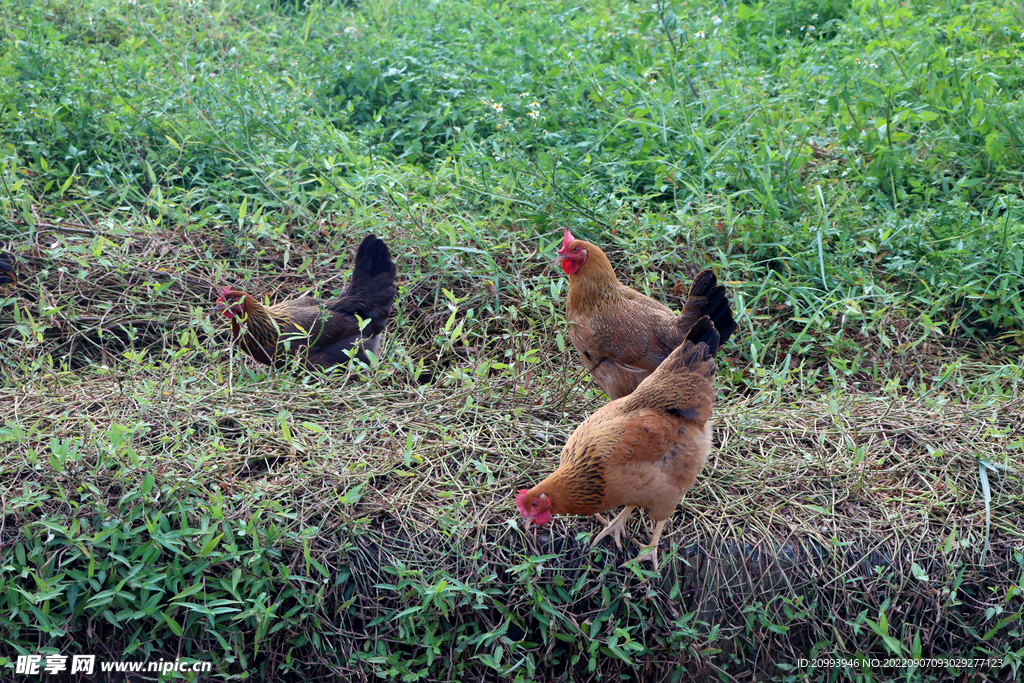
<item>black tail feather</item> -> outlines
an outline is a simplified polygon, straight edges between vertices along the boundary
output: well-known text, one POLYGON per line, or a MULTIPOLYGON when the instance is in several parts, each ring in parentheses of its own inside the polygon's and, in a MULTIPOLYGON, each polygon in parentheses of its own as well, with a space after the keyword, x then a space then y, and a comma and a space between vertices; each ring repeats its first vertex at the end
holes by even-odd
POLYGON ((710 361, 709 369, 713 376, 716 369, 713 360, 720 345, 720 336, 709 316, 704 315, 691 326, 686 338, 662 363, 655 371, 655 374, 664 373, 679 373, 685 368, 695 370, 698 363, 710 361))
POLYGON ((0 252, 0 285, 9 284, 17 284, 18 280, 14 266, 15 262, 14 256, 6 252, 0 252))
POLYGON ((726 286, 718 284, 717 279, 713 271, 709 268, 700 272, 695 278, 689 292, 686 307, 694 306, 699 307, 698 313, 709 317, 720 337, 720 345, 724 345, 737 328, 726 293, 726 286))
POLYGON ((717 351, 721 344, 721 335, 710 316, 706 315, 698 320, 690 329, 685 340, 690 342, 695 346, 703 342, 708 348, 709 352, 712 357, 716 356, 717 351))
POLYGON ((394 281, 397 273, 396 265, 392 262, 390 252, 386 244, 374 235, 369 235, 364 238, 356 253, 352 274, 345 289, 339 298, 329 304, 329 308, 358 314, 364 318, 370 318, 385 325, 390 316, 396 293, 394 281))

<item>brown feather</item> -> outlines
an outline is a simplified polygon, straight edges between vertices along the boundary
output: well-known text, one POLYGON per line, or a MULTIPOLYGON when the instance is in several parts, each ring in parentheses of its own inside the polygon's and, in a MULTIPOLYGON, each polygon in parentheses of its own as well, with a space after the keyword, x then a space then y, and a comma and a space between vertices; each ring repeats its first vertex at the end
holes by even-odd
POLYGON ((580 245, 586 250, 587 258, 575 273, 570 273, 566 308, 570 339, 596 383, 613 399, 628 395, 681 343, 694 323, 703 315, 709 315, 724 344, 736 328, 723 286, 718 285, 714 272, 706 268, 695 277, 682 312, 678 317, 662 304, 622 284, 617 278, 607 257, 598 246, 576 239, 571 245, 580 245))
POLYGON ((245 315, 231 318, 232 334, 247 354, 260 363, 280 368, 286 365, 292 355, 301 355, 306 368, 326 368, 348 361, 350 349, 357 346, 356 358, 368 363, 367 351, 378 353, 381 333, 385 330, 391 314, 396 290, 394 284, 396 269, 386 245, 372 234, 363 240, 357 252, 353 273, 344 291, 336 299, 325 301, 305 296, 268 306, 263 305, 252 296, 232 289, 228 296, 242 296, 241 305, 245 315), (360 330, 358 317, 369 322, 360 330))
POLYGON ((595 412, 573 432, 562 451, 561 463, 555 472, 525 494, 524 504, 528 505, 543 493, 549 499, 552 514, 595 514, 626 505, 646 508, 653 519, 659 521, 669 516, 704 466, 711 448, 711 419, 714 396, 715 356, 719 343, 719 335, 708 317, 704 316, 691 325, 691 334, 631 395, 614 400, 595 412))

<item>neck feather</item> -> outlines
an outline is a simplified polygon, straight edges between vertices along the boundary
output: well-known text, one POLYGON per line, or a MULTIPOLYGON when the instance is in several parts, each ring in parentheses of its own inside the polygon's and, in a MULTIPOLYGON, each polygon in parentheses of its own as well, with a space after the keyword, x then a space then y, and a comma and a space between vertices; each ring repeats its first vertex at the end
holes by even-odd
POLYGON ((573 463, 564 463, 551 475, 537 486, 536 491, 546 493, 551 502, 551 512, 555 515, 587 515, 606 511, 602 509, 605 487, 603 462, 581 461, 573 463))
POLYGON ((587 259, 575 274, 569 274, 569 289, 567 302, 570 309, 589 308, 603 308, 617 303, 621 298, 621 285, 607 257, 601 249, 589 243, 584 243, 587 253, 587 259))
POLYGON ((261 330, 267 327, 272 328, 270 312, 256 298, 249 294, 245 294, 243 299, 241 300, 242 314, 231 318, 231 323, 233 334, 236 338, 240 332, 243 321, 248 330, 261 330))

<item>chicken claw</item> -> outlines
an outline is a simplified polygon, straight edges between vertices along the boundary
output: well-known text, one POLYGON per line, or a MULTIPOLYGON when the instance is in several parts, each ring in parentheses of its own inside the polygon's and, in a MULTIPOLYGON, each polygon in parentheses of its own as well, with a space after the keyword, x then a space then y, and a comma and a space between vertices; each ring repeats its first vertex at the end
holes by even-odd
MULTIPOLYGON (((661 533, 668 519, 657 522, 649 545, 644 547, 633 561, 638 563, 643 559, 650 558, 654 571, 659 571, 657 556, 661 533)), ((628 561, 621 566, 625 567, 629 563, 628 561)))
POLYGON ((621 540, 625 533, 624 521, 636 506, 626 506, 612 522, 608 522, 599 514, 594 515, 604 526, 604 528, 593 540, 590 547, 592 548, 596 546, 598 542, 606 536, 612 536, 617 548, 621 550, 621 540))

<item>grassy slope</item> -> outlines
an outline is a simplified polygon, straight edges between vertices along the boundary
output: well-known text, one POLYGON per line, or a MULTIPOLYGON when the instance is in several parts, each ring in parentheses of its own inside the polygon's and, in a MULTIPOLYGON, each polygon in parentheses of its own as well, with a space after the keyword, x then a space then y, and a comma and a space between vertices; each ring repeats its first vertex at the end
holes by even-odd
MULTIPOLYGON (((393 3, 292 12, 245 4, 157 3, 139 5, 60 1, 4 7, 2 193, 2 234, 18 258, 22 285, 3 300, 2 485, 0 636, 12 652, 92 652, 110 660, 196 655, 224 675, 262 666, 282 677, 353 673, 426 680, 581 677, 647 667, 647 680, 672 680, 671 661, 698 675, 785 678, 798 656, 1005 656, 1004 677, 1018 669, 1024 546, 1020 467, 1022 270, 1019 11, 992 4, 777 3, 772 8, 598 4, 584 14, 569 4, 420 5, 393 3), (624 279, 671 303, 696 269, 711 263, 730 284, 742 330, 721 365, 717 452, 668 528, 672 561, 663 578, 617 567, 627 555, 579 550, 594 529, 586 519, 559 520, 535 539, 515 529, 511 492, 549 473, 571 428, 602 403, 564 342, 563 277, 550 263, 562 224, 604 243, 624 279), (353 246, 370 230, 392 243, 403 281, 400 310, 378 368, 365 380, 268 375, 236 355, 208 313, 216 285, 234 282, 274 299, 308 288, 330 293, 344 281, 353 246)), ((911 677, 942 680, 957 673, 930 667, 911 677)))

